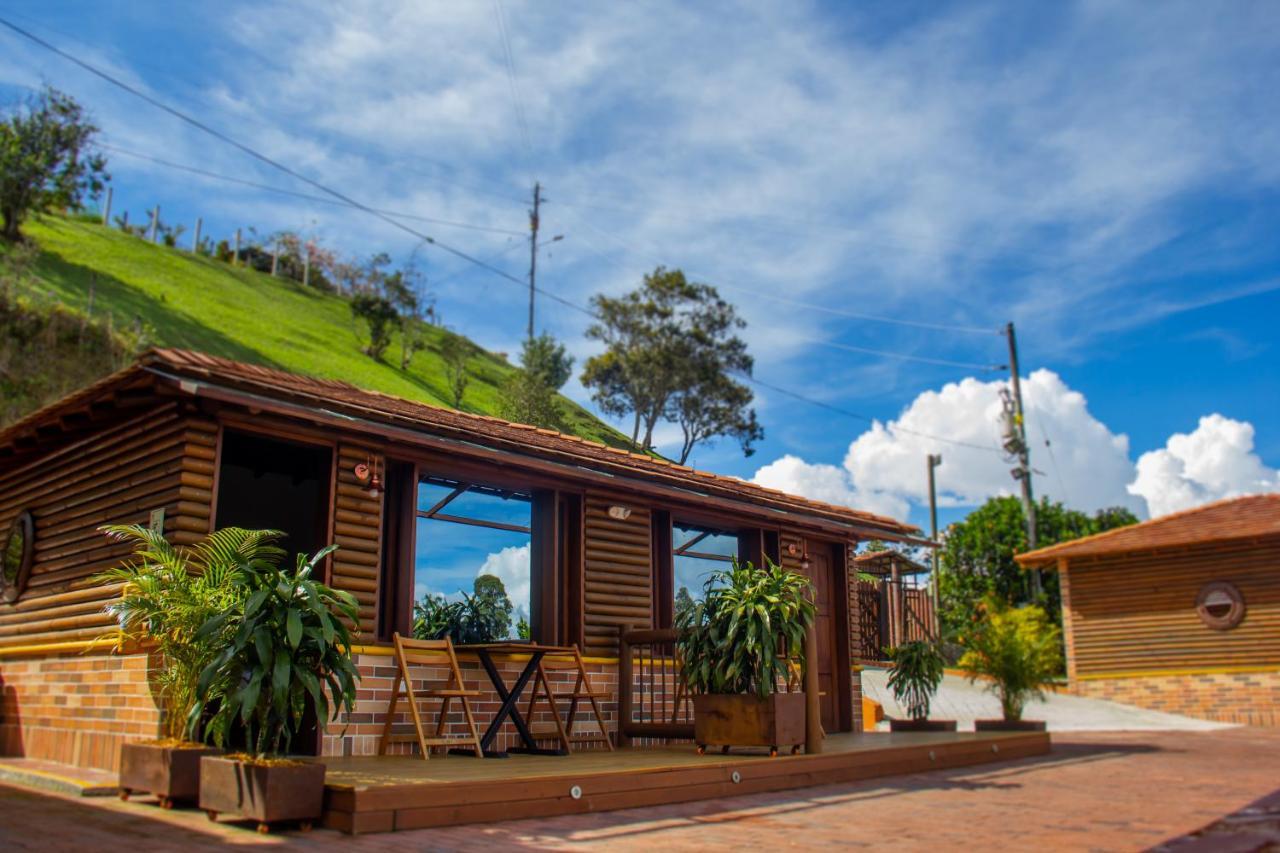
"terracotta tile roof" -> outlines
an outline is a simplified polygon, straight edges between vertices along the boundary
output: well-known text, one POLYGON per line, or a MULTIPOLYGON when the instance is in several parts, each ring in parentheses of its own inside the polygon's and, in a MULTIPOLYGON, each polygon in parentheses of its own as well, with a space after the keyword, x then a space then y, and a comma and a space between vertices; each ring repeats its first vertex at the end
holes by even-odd
POLYGON ((68 400, 82 401, 135 378, 138 374, 150 371, 206 382, 236 391, 377 420, 423 433, 462 438, 473 443, 508 449, 531 456, 568 457, 574 464, 651 479, 669 487, 692 489, 837 522, 872 527, 907 538, 919 533, 919 529, 888 517, 792 495, 732 477, 697 470, 665 460, 577 437, 489 416, 467 413, 360 388, 339 380, 317 378, 179 349, 153 349, 143 354, 136 364, 0 431, 0 449, 65 413, 68 400))
POLYGON ((851 558, 851 562, 856 565, 862 570, 871 573, 878 571, 886 573, 892 571, 891 563, 895 561, 899 563, 900 571, 905 569, 904 574, 920 574, 929 572, 928 567, 893 549, 882 551, 870 551, 861 553, 851 558))
POLYGON ((1090 557, 1280 535, 1280 494, 1271 493, 1232 498, 1152 519, 1148 521, 1043 548, 1016 556, 1016 561, 1025 567, 1054 565, 1059 558, 1090 557))

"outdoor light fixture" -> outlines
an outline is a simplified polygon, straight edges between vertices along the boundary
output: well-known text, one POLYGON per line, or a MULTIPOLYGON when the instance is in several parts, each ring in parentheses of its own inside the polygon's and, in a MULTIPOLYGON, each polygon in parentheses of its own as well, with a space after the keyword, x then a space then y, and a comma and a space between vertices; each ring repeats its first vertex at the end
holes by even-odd
POLYGON ((353 469, 353 473, 359 482, 369 487, 369 496, 374 499, 379 498, 381 483, 378 473, 376 460, 370 454, 365 462, 356 464, 353 469))
POLYGON ((618 520, 626 520, 631 516, 632 512, 631 508, 620 505, 611 505, 607 511, 608 517, 618 520))

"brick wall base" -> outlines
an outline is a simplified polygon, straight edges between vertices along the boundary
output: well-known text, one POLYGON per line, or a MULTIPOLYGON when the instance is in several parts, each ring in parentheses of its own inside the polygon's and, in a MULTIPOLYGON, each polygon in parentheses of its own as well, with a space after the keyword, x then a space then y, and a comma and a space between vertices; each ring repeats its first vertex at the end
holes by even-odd
POLYGON ((161 732, 161 714, 148 682, 151 665, 147 655, 73 655, 22 660, 0 659, 0 755, 35 758, 112 771, 118 770, 120 747, 124 741, 158 737, 161 732))
POLYGON ((1261 726, 1280 726, 1280 669, 1274 672, 1193 674, 1189 675, 1147 676, 1076 680, 1072 690, 1079 695, 1111 700, 1153 710, 1224 722, 1261 726))
MULTIPOLYGON (((377 755, 396 672, 394 658, 386 655, 360 654, 354 658, 361 677, 354 712, 329 725, 322 744, 322 755, 360 756, 377 755)), ((486 673, 477 661, 459 660, 465 687, 482 692, 482 696, 468 700, 481 736, 502 705, 486 673)), ((608 731, 617 733, 617 664, 587 663, 592 688, 611 694, 612 698, 600 703, 608 731)), ((443 686, 449 677, 448 664, 442 662, 441 666, 416 666, 412 668, 415 691, 443 686)), ((447 737, 460 737, 468 732, 460 702, 453 700, 444 732, 447 737)), ((419 702, 425 728, 430 735, 434 732, 442 699, 428 699, 419 702)), ((525 661, 499 659, 494 661, 507 684, 512 686, 525 666, 525 661)), ((401 698, 392 731, 398 734, 413 734, 413 727, 406 700, 401 698)), ((518 734, 511 724, 502 726, 493 747, 500 750, 520 745, 518 734)), ((568 692, 576 680, 576 672, 553 671, 548 673, 554 690, 568 692)), ((544 700, 539 700, 538 711, 529 723, 532 728, 552 726, 554 722, 544 700)), ((589 703, 580 704, 577 720, 581 731, 596 730, 589 703)), ((389 745, 388 754, 416 753, 416 745, 403 743, 389 745)), ((533 687, 531 679, 520 704, 521 713, 526 714, 533 687)), ((565 700, 557 700, 566 712, 565 700)))

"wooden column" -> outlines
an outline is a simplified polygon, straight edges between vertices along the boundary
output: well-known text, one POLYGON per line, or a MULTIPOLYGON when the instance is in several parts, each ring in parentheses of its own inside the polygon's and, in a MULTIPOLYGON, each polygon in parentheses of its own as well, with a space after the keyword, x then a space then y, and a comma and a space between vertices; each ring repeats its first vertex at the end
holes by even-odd
POLYGON ((891 569, 889 598, 890 602, 890 645, 895 648, 902 643, 905 638, 905 623, 904 602, 905 598, 900 567, 896 559, 890 558, 891 569))
POLYGON ((618 672, 618 728, 616 742, 618 747, 625 747, 630 745, 631 738, 627 731, 632 719, 632 698, 633 666, 632 649, 627 637, 633 628, 628 624, 619 626, 619 636, 618 651, 619 655, 618 672))
POLYGON ((806 715, 806 739, 805 748, 807 754, 822 753, 823 741, 818 661, 819 657, 816 620, 808 626, 805 636, 805 657, 804 680, 806 715))

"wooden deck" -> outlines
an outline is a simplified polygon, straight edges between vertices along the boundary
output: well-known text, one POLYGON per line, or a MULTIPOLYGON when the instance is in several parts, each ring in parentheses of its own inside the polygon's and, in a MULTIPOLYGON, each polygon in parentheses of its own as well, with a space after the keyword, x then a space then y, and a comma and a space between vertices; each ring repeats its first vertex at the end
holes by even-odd
POLYGON ((625 809, 851 781, 1042 755, 1050 750, 1049 736, 1044 733, 960 733, 883 733, 834 735, 826 741, 823 754, 771 757, 758 753, 698 756, 691 745, 585 752, 563 757, 513 755, 505 759, 389 757, 327 758, 325 825, 347 832, 365 833, 625 809))

